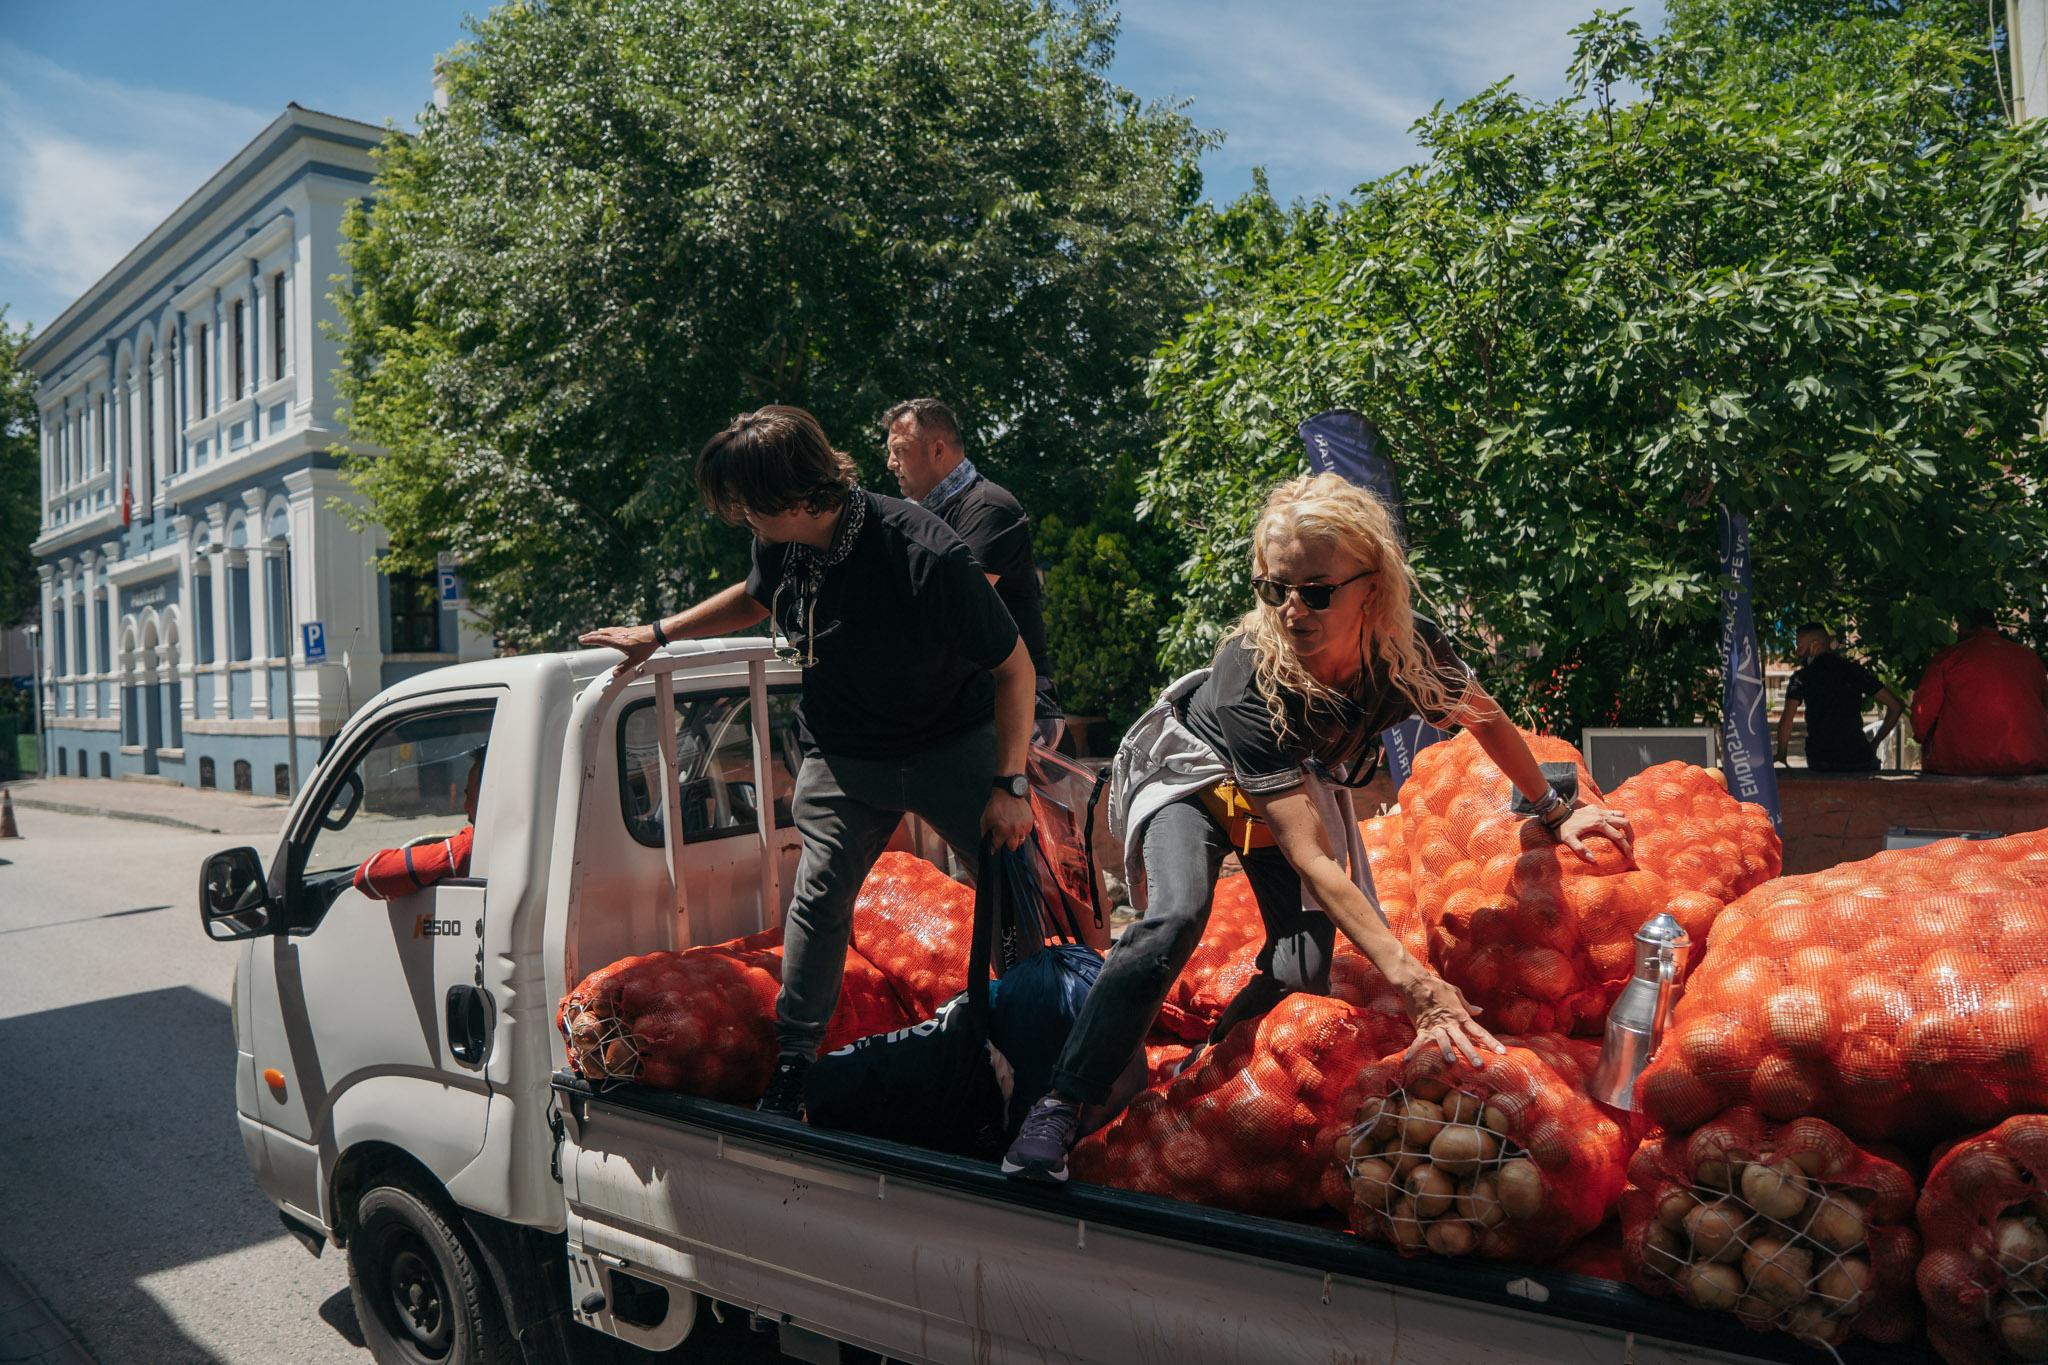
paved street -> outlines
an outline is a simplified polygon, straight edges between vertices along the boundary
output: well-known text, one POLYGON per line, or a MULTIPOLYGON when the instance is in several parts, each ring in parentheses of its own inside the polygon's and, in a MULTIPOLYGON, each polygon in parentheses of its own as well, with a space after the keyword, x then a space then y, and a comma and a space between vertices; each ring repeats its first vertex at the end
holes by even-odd
MULTIPOLYGON (((275 839, 244 833, 226 835, 23 806, 17 812, 24 839, 0 842, 0 1053, 11 1060, 4 1142, 0 1142, 0 1252, 103 1365, 367 1363, 348 1294, 343 1256, 332 1248, 317 1261, 283 1232, 249 1172, 235 1124, 230 1006, 235 950, 204 939, 195 915, 197 872, 205 855, 237 842, 252 842, 269 862, 275 839)), ((779 1355, 731 1316, 724 1330, 706 1321, 678 1361, 773 1360, 779 1355)), ((223 825, 211 797, 194 796, 193 823, 223 825)))

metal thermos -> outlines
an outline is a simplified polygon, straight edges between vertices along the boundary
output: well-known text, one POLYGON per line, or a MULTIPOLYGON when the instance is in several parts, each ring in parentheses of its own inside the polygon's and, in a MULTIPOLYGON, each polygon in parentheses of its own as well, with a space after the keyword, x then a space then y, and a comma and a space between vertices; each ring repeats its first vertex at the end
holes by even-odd
POLYGON ((1602 1053, 1591 1084, 1592 1097, 1616 1109, 1633 1110, 1635 1081, 1653 1056, 1680 993, 1691 946, 1690 936, 1670 914, 1660 913, 1645 923, 1635 934, 1635 962, 1631 980, 1609 1013, 1602 1053))

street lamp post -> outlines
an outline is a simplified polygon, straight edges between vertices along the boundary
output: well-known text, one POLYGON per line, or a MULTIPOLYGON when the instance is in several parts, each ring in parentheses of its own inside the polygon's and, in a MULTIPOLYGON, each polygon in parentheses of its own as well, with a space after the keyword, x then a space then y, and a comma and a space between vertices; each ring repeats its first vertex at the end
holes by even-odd
POLYGON ((284 656, 287 690, 285 707, 287 727, 289 778, 292 795, 296 796, 300 786, 295 676, 292 660, 296 638, 296 629, 289 539, 281 533, 271 537, 266 544, 267 548, 283 556, 283 583, 282 587, 287 625, 284 656))
POLYGON ((44 677, 41 662, 40 640, 41 630, 38 624, 29 624, 24 628, 31 647, 32 682, 35 705, 37 778, 47 778, 45 743, 44 677))

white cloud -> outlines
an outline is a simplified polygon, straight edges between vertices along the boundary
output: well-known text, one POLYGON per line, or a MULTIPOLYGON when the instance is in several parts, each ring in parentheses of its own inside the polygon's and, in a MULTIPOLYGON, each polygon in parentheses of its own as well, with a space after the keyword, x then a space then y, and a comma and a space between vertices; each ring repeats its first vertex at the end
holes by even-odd
POLYGON ((9 73, 0 90, 0 303, 13 303, 10 320, 46 324, 102 276, 275 116, 212 97, 124 85, 83 75, 15 46, 0 43, 0 67, 9 73))
POLYGON ((1119 81, 1147 95, 1194 97, 1190 114, 1199 126, 1224 130, 1228 141, 1207 162, 1216 193, 1227 196, 1248 183, 1251 166, 1266 166, 1279 197, 1339 196, 1418 157, 1410 126, 1440 100, 1453 105, 1507 76, 1531 98, 1551 99, 1564 93, 1573 43, 1568 30, 1591 17, 1597 0, 1331 0, 1256 6, 1237 0, 1125 0, 1117 72, 1119 81))

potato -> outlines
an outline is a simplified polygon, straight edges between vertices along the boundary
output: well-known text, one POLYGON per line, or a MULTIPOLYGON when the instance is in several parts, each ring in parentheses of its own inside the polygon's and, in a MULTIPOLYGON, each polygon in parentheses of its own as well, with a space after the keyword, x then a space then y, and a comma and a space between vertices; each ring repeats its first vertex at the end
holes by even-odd
POLYGON ((1416 1153, 1426 1152, 1443 1126, 1443 1111, 1437 1104, 1426 1100, 1410 1100, 1407 1106, 1401 1136, 1405 1149, 1416 1153))
POLYGON ((1852 1318, 1867 1305, 1867 1296, 1872 1274, 1869 1262, 1859 1258, 1840 1258, 1822 1270, 1814 1286, 1815 1297, 1828 1312, 1838 1317, 1852 1318))
POLYGON ((1399 1129, 1402 1117, 1401 1112, 1390 1104, 1381 1101, 1367 1100, 1360 1108, 1356 1122, 1356 1130, 1370 1141, 1383 1143, 1394 1136, 1399 1129))
POLYGON ((1740 1259, 1750 1294, 1784 1308, 1790 1308, 1806 1298, 1813 1270, 1811 1253, 1780 1238, 1764 1236, 1753 1239, 1740 1259))
POLYGON ((1454 1177, 1470 1176, 1493 1161, 1499 1151, 1499 1141, 1483 1130, 1469 1125, 1447 1125, 1436 1136, 1429 1148, 1430 1159, 1437 1168, 1454 1177))
POLYGON ((1431 1165, 1425 1164, 1416 1168, 1409 1176, 1405 1187, 1407 1192, 1413 1199, 1419 1216, 1426 1219, 1438 1217, 1450 1209, 1456 1192, 1454 1183, 1450 1176, 1431 1165))
POLYGON ((1497 1226, 1505 1219, 1505 1211, 1501 1204, 1496 1175, 1484 1173, 1475 1177, 1455 1198, 1454 1207, 1457 1215, 1482 1230, 1497 1226))
POLYGON ((1840 1195, 1827 1193, 1815 1200, 1803 1230, 1804 1235, 1826 1250, 1838 1253, 1848 1253, 1864 1246, 1867 1239, 1867 1228, 1862 1209, 1857 1203, 1840 1195))
POLYGON ((1483 1107, 1480 1121, 1482 1126, 1505 1139, 1509 1132, 1508 1120, 1504 1112, 1492 1103, 1488 1103, 1483 1107))
POLYGON ((1376 1210, 1385 1208, 1395 1192, 1396 1186, 1392 1167, 1383 1160, 1373 1158, 1354 1164, 1351 1185, 1354 1197, 1368 1207, 1376 1210))
POLYGON ((1655 1222, 1646 1227, 1643 1242, 1644 1264, 1652 1271, 1672 1280, 1678 1280, 1687 1266, 1682 1239, 1678 1233, 1655 1222))
POLYGON ((1818 1301, 1809 1299, 1791 1308, 1783 1324, 1783 1330, 1797 1339, 1811 1345, 1833 1347, 1847 1340, 1850 1328, 1847 1322, 1830 1317, 1824 1305, 1818 1301))
POLYGON ((2032 1269, 2048 1255, 2048 1237, 2033 1218, 2000 1217, 1993 1228, 1995 1254, 1998 1266, 2007 1276, 2018 1276, 2032 1269))
POLYGON ((1664 1227, 1675 1232, 1683 1230, 1686 1217, 1699 1202, 1689 1191, 1674 1189, 1660 1200, 1656 1212, 1656 1221, 1664 1227))
POLYGON ((1697 1206, 1684 1219, 1684 1230, 1690 1239, 1695 1260, 1707 1263, 1732 1263, 1740 1258, 1743 1250, 1742 1231, 1750 1218, 1749 1213, 1731 1199, 1697 1206))
POLYGON ((616 1038, 603 1047, 603 1069, 608 1076, 623 1078, 635 1075, 637 1057, 629 1042, 623 1038, 616 1038))
POLYGON ((1412 1198, 1402 1195, 1395 1199, 1389 1211, 1389 1224, 1390 1234, 1398 1246, 1415 1252, 1424 1249, 1426 1236, 1424 1225, 1417 1216, 1416 1206, 1412 1198))
POLYGON ((1536 1164, 1526 1159, 1518 1158, 1504 1162, 1495 1174, 1496 1186, 1503 1209, 1507 1216, 1519 1219, 1533 1218, 1542 1208, 1546 1194, 1541 1173, 1536 1164))
POLYGON ((1997 1310, 1997 1325, 2000 1337, 2008 1351, 2020 1361, 2031 1362, 2048 1361, 2048 1314, 2008 1298, 1997 1310))
POLYGON ((1425 1076, 1408 1085, 1407 1089, 1410 1095, 1431 1102, 1441 1101, 1450 1088, 1447 1082, 1438 1077, 1425 1076))
POLYGON ((1455 1257, 1471 1255, 1477 1244, 1477 1235, 1470 1224, 1460 1219, 1442 1218, 1429 1225, 1425 1234, 1425 1241, 1429 1249, 1441 1255, 1455 1257))
POLYGON ((1744 1168, 1741 1179, 1741 1194, 1744 1202, 1767 1217, 1788 1222, 1804 1211, 1809 1199, 1806 1179, 1800 1167, 1788 1159, 1766 1163, 1755 1163, 1744 1168))
POLYGON ((1733 1311, 1746 1327, 1758 1331, 1768 1330, 1776 1326, 1782 1310, 1750 1294, 1745 1294, 1736 1304, 1733 1311))
POLYGON ((1452 1091, 1443 1099, 1442 1104, 1447 1122, 1460 1125, 1477 1125, 1484 1111, 1484 1103, 1478 1096, 1465 1091, 1452 1091))
POLYGON ((1697 1307, 1708 1310, 1729 1311, 1743 1298, 1743 1282, 1740 1273, 1731 1266, 1695 1263, 1688 1268, 1681 1279, 1681 1289, 1687 1300, 1697 1307))
POLYGON ((1411 1173, 1428 1161, 1425 1153, 1408 1151, 1397 1144, 1388 1148, 1385 1158, 1391 1163, 1396 1181, 1404 1184, 1411 1173))

